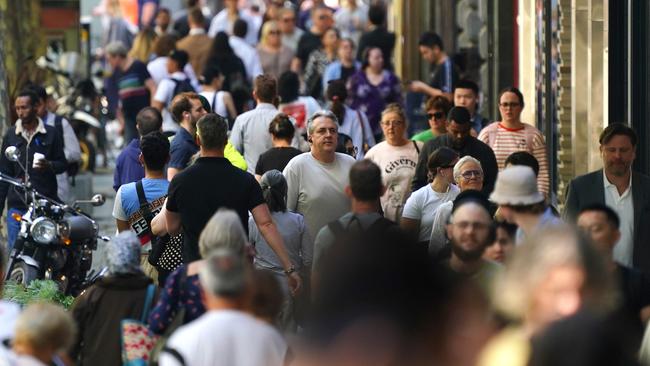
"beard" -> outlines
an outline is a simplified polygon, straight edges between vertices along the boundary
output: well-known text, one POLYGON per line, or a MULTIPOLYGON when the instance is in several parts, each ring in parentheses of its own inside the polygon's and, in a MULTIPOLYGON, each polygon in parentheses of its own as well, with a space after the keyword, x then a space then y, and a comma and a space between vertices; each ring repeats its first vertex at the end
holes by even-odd
POLYGON ((461 261, 465 262, 474 261, 480 259, 482 256, 486 246, 482 245, 476 248, 472 249, 466 249, 457 244, 452 239, 451 243, 451 247, 452 253, 458 257, 461 261))

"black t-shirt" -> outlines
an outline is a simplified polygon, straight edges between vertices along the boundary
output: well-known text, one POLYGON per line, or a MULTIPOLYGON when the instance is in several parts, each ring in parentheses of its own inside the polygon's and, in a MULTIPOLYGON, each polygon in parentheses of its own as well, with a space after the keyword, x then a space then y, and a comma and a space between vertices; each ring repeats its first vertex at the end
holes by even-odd
POLYGON ((320 35, 315 34, 310 31, 306 31, 299 40, 297 47, 296 56, 300 59, 303 70, 306 67, 310 53, 322 46, 320 35))
POLYGON ((342 66, 341 69, 341 75, 340 79, 346 82, 347 84, 347 81, 351 75, 352 76, 357 70, 356 67, 354 65, 350 67, 346 67, 342 66))
POLYGON ((436 65, 432 65, 432 70, 429 83, 431 87, 442 90, 445 93, 452 93, 455 85, 459 77, 458 72, 456 68, 451 59, 448 57, 442 64, 436 65))
POLYGON ((209 157, 198 158, 194 164, 175 176, 170 184, 166 208, 170 211, 180 214, 182 228, 184 233, 183 261, 187 263, 201 258, 199 253, 198 244, 199 235, 208 221, 219 208, 224 207, 235 210, 239 216, 246 232, 248 232, 248 212, 264 202, 260 186, 252 175, 235 167, 225 158, 209 157))
POLYGON ((266 172, 275 169, 282 172, 291 159, 296 156, 302 154, 301 150, 291 147, 274 147, 260 155, 255 170, 255 174, 262 175, 266 172))

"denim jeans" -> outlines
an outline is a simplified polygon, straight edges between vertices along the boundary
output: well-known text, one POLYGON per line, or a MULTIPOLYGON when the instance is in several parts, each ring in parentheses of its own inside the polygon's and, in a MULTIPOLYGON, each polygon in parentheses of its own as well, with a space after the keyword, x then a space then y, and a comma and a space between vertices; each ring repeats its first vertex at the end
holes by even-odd
POLYGON ((11 253, 21 227, 21 223, 13 218, 12 214, 16 213, 22 216, 26 211, 24 210, 20 210, 13 208, 9 208, 7 212, 7 235, 8 253, 11 253))

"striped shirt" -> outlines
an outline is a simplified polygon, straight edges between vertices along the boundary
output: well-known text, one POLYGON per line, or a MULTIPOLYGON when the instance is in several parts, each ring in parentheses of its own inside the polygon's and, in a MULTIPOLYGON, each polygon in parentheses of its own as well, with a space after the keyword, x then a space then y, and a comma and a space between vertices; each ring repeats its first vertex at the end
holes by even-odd
POLYGON ((528 124, 524 123, 524 127, 517 129, 511 129, 507 128, 497 121, 484 128, 479 134, 478 139, 489 145, 494 151, 498 166, 500 170, 504 169, 506 160, 509 155, 518 151, 526 151, 532 154, 537 160, 539 164, 538 185, 538 189, 546 195, 549 193, 549 173, 546 147, 543 135, 538 129, 528 124))

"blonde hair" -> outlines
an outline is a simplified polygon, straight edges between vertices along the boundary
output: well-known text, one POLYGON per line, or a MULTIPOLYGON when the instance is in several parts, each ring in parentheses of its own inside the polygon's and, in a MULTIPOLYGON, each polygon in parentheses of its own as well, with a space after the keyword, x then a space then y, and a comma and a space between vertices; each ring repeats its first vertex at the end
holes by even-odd
POLYGON ((207 258, 213 250, 223 248, 232 250, 243 255, 247 242, 247 237, 240 219, 237 213, 233 210, 225 208, 220 208, 209 220, 201 233, 199 239, 199 250, 202 258, 207 258))
POLYGON ((408 123, 405 112, 401 105, 398 103, 391 103, 390 105, 389 103, 381 113, 382 120, 384 116, 390 113, 394 113, 398 115, 398 116, 403 122, 406 127, 408 123))
POLYGON ((279 26, 277 21, 273 20, 272 20, 265 22, 263 26, 262 27, 260 40, 260 44, 263 45, 267 45, 268 35, 272 28, 279 30, 279 26))
MULTIPOLYGON (((147 63, 152 55, 153 51, 154 44, 157 38, 156 33, 150 29, 146 29, 138 33, 134 39, 132 47, 128 55, 142 62, 147 63)), ((165 55, 159 55, 162 56, 167 56, 165 55)))
POLYGON ((64 352, 70 349, 76 339, 77 330, 73 319, 70 314, 61 307, 50 303, 36 303, 28 306, 21 314, 16 323, 14 343, 27 345, 37 350, 41 350, 50 348, 58 352, 64 352))
POLYGON ((531 237, 524 243, 518 246, 506 264, 505 270, 498 277, 494 287, 493 300, 497 309, 509 318, 517 320, 523 320, 530 308, 534 295, 533 291, 544 279, 552 269, 562 266, 575 266, 583 270, 585 278, 583 289, 584 297, 583 301, 585 305, 596 311, 606 311, 611 309, 616 305, 617 295, 613 281, 607 273, 602 258, 588 242, 574 230, 568 227, 561 227, 547 230, 531 237))

